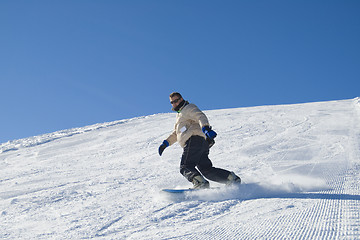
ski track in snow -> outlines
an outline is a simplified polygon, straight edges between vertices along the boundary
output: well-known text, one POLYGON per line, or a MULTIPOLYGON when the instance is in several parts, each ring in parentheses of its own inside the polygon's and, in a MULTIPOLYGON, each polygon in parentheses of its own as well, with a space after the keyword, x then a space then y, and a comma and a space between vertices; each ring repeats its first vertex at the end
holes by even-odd
MULTIPOLYGON (((211 124, 218 135, 210 156, 215 166, 234 171, 242 177, 243 184, 238 187, 223 187, 177 195, 160 192, 161 188, 177 187, 182 188, 191 186, 180 174, 178 168, 182 150, 177 144, 166 149, 162 157, 158 157, 157 148, 172 130, 176 115, 172 113, 160 114, 66 130, 0 144, 0 239, 360 239, 360 98, 350 100, 275 106, 267 106, 206 111, 211 124)), ((221 186, 213 182, 212 186, 221 186)))

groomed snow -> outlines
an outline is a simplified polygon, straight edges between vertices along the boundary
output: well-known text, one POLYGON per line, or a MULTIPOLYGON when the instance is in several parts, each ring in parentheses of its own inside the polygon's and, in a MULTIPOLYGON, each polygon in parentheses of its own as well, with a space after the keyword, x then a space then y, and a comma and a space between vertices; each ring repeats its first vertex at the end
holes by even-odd
MULTIPOLYGON (((182 150, 177 144, 166 149, 162 157, 157 154, 158 146, 171 133, 175 119, 175 113, 166 113, 67 130, 0 144, 0 239, 255 239, 360 239, 360 98, 348 100, 288 105, 216 110, 206 111, 213 128, 219 135, 209 155, 215 166, 231 170, 242 177, 243 183, 239 188, 231 187, 189 193, 182 195, 172 195, 161 192, 162 188, 192 186, 179 173, 179 162, 182 150)), ((213 182, 211 186, 221 186, 213 182)))

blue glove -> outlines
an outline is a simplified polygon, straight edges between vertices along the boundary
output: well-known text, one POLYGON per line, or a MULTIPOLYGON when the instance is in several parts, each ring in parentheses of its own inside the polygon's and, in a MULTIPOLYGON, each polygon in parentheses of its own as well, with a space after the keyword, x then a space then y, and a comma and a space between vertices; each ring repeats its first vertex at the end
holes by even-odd
POLYGON ((211 127, 207 126, 204 126, 202 129, 202 130, 206 136, 207 137, 211 139, 214 139, 217 135, 215 131, 211 130, 211 127))
POLYGON ((164 140, 162 144, 160 146, 158 150, 159 151, 159 155, 161 156, 166 147, 170 146, 169 145, 169 142, 166 140, 164 140))

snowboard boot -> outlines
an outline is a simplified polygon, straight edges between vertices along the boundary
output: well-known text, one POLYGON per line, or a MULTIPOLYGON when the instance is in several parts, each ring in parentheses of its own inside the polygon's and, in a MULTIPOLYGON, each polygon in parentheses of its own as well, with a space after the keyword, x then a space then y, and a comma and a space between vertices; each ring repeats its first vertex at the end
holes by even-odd
POLYGON ((193 189, 205 189, 210 187, 209 184, 209 183, 203 176, 199 175, 197 176, 195 176, 192 181, 193 185, 193 189))
POLYGON ((234 185, 241 184, 241 178, 237 176, 234 172, 230 172, 230 173, 227 179, 228 179, 228 183, 227 181, 226 185, 234 185))

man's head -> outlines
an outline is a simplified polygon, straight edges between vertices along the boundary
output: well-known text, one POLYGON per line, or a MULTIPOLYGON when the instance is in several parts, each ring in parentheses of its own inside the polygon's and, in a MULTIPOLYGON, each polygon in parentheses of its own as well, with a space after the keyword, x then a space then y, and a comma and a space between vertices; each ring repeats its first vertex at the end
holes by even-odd
POLYGON ((173 108, 173 109, 177 109, 176 108, 183 100, 182 96, 181 94, 177 92, 174 92, 170 94, 169 99, 170 97, 170 102, 173 108))

